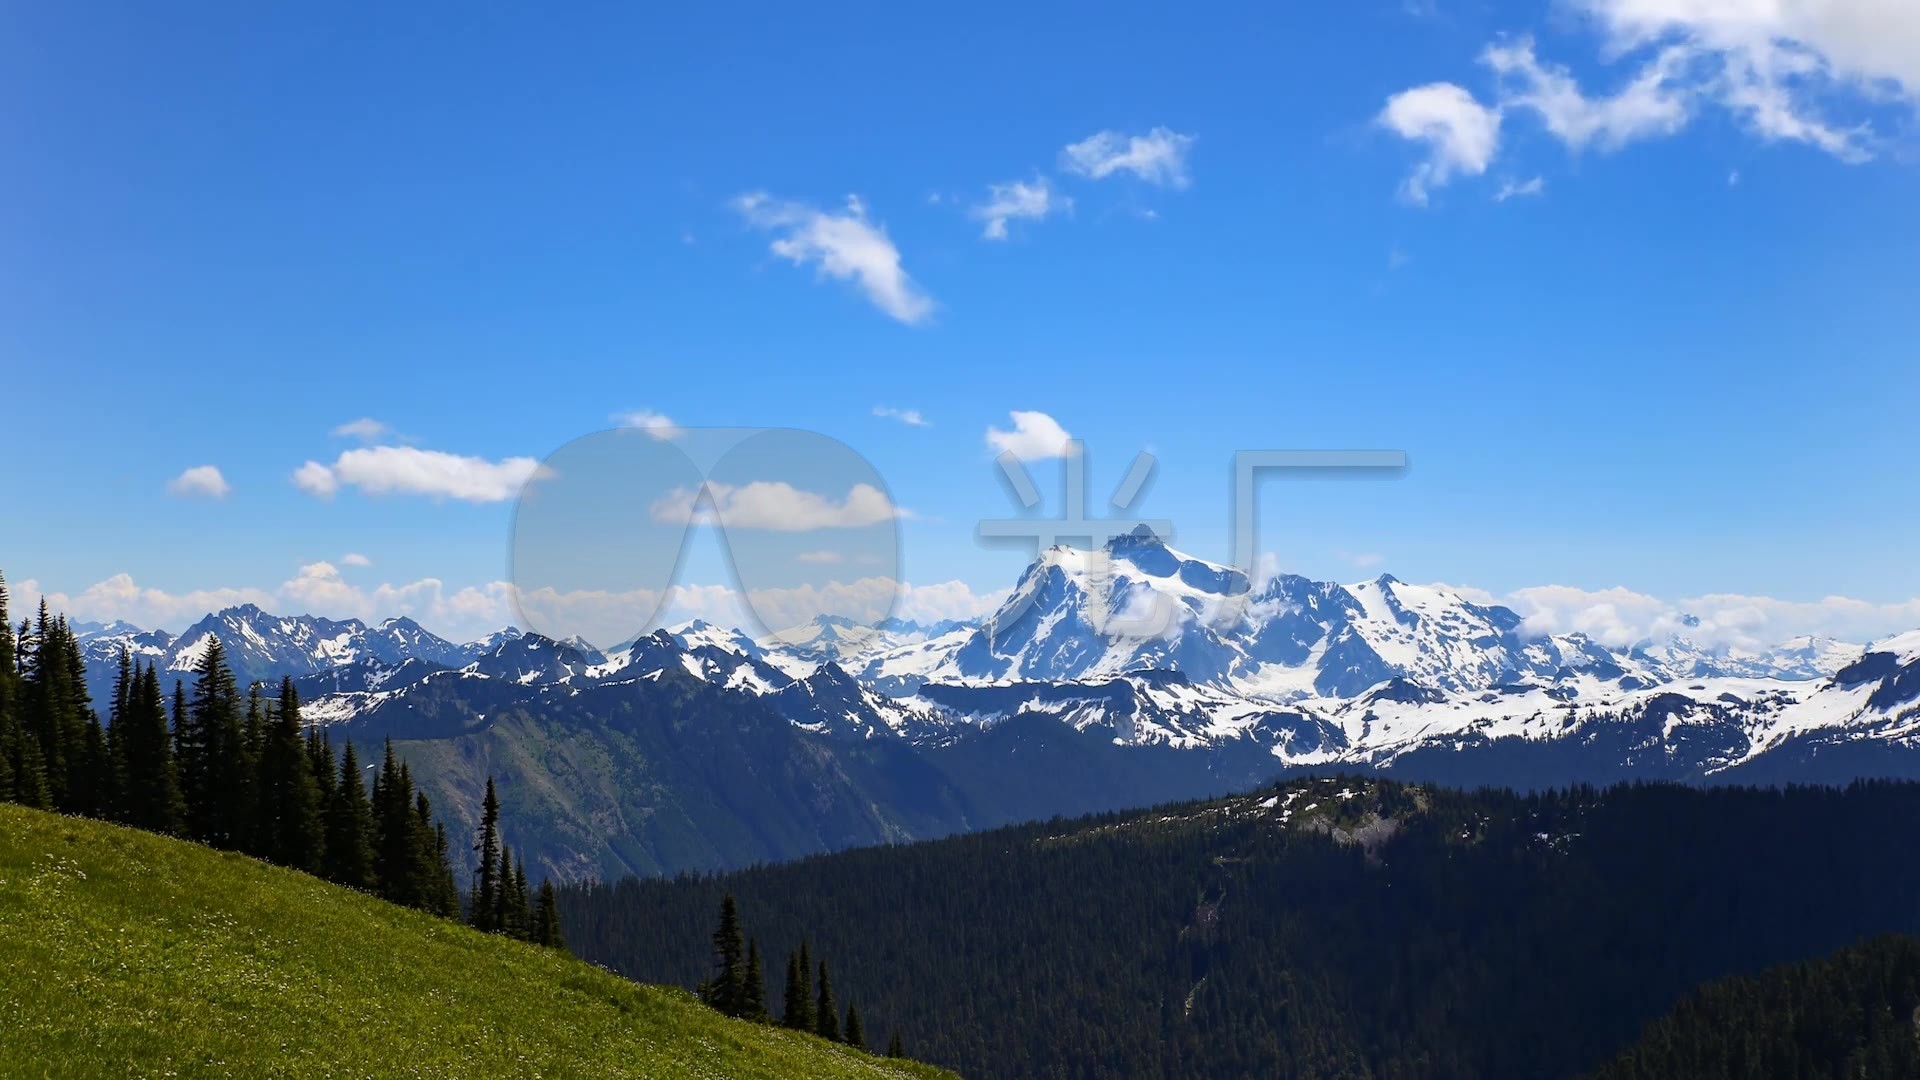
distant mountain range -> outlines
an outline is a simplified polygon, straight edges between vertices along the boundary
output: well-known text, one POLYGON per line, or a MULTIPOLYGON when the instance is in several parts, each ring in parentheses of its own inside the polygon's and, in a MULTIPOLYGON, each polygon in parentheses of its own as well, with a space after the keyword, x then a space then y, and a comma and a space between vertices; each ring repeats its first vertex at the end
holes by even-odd
MULTIPOLYGON (((678 856, 667 850, 632 859, 573 848, 545 854, 572 873, 732 864, 824 846, 912 837, 1006 821, 1224 791, 1298 769, 1382 769, 1399 776, 1526 787, 1638 777, 1687 780, 1828 780, 1920 770, 1920 630, 1866 647, 1803 637, 1764 651, 1707 647, 1682 637, 1612 649, 1582 634, 1530 635, 1515 611, 1386 576, 1350 586, 1285 575, 1257 584, 1235 569, 1190 557, 1143 533, 1114 540, 1101 553, 1053 547, 1031 564, 1000 611, 977 623, 860 625, 832 617, 765 639, 700 622, 655 631, 609 653, 508 628, 475 643, 452 644, 403 617, 378 624, 272 615, 247 605, 209 615, 177 637, 120 624, 78 627, 99 700, 124 647, 183 678, 218 635, 242 680, 295 677, 311 718, 355 738, 456 739, 483 733, 504 717, 604 726, 623 700, 672 698, 730 716, 781 719, 802 739, 783 753, 837 756, 821 781, 874 808, 871 823, 841 834, 678 856), (948 808, 915 818, 877 797, 847 756, 879 752, 930 767, 953 783, 948 808)), ((727 810, 689 811, 689 835, 705 836, 727 810)), ((616 803, 618 768, 608 766, 599 782, 616 803)), ((458 806, 474 798, 464 787, 434 796, 458 806)))

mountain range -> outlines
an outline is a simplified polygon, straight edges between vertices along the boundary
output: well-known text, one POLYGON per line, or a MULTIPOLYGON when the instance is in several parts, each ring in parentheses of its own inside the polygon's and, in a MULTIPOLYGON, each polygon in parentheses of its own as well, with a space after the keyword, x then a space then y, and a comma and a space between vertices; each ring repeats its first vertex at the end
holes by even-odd
MULTIPOLYGON (((833 616, 767 639, 697 621, 651 633, 610 651, 506 628, 476 643, 449 643, 404 617, 379 623, 276 616, 247 605, 209 615, 177 637, 120 624, 78 627, 99 701, 124 648, 184 677, 218 635, 242 680, 295 677, 309 717, 348 738, 396 737, 408 754, 438 755, 432 740, 485 740, 528 775, 527 787, 561 817, 539 857, 567 876, 719 867, 864 842, 893 841, 1037 817, 1226 792, 1296 770, 1386 770, 1390 775, 1525 787, 1642 777, 1695 782, 1825 780, 1920 771, 1920 630, 1867 646, 1803 637, 1768 650, 1714 649, 1680 636, 1615 649, 1582 634, 1532 634, 1516 611, 1388 576, 1348 586, 1284 574, 1257 583, 1235 569, 1185 555, 1143 531, 1091 552, 1062 546, 1041 553, 997 612, 975 623, 859 625, 833 616), (774 809, 753 797, 724 806, 677 786, 702 753, 732 745, 737 767, 807 778, 779 799, 778 813, 820 819, 781 837, 739 824, 774 809), (635 715, 667 717, 674 707, 729 721, 737 730, 707 729, 708 747, 633 727, 635 715), (569 747, 561 763, 497 745, 503 724, 538 743, 569 747), (636 840, 627 853, 594 839, 604 828, 636 840), (806 809, 813 802, 863 809, 839 818, 806 809), (922 786, 906 806, 897 785, 909 774, 922 786)), ((455 775, 434 802, 463 809, 475 801, 481 760, 470 747, 442 762, 455 775)))

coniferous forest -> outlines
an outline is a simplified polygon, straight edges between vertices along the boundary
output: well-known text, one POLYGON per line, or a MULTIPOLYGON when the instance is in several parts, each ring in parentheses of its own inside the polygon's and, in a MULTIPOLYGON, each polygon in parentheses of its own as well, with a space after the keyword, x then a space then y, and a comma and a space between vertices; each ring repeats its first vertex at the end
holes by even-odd
MULTIPOLYGON (((430 801, 388 742, 369 788, 358 752, 350 742, 336 750, 323 730, 303 727, 298 696, 288 678, 271 695, 259 684, 240 689, 218 638, 209 636, 191 681, 164 687, 157 671, 123 652, 105 723, 87 692, 80 649, 68 623, 41 604, 35 617, 12 623, 4 580, 0 578, 0 799, 38 808, 97 818, 240 852, 445 917, 460 918, 463 906, 447 829, 435 819, 430 801)), ((545 881, 531 906, 525 870, 498 841, 498 803, 489 797, 490 814, 480 846, 480 887, 468 916, 475 927, 558 947, 561 943, 552 884, 545 881)))
MULTIPOLYGON (((805 947, 837 959, 834 993, 859 1000, 867 1029, 906 1031, 913 1056, 973 1075, 1057 1077, 1547 1077, 1579 1075, 1611 1061, 1652 1021, 1705 981, 1817 956, 1875 933, 1920 930, 1920 785, 1893 783, 1777 790, 1641 785, 1542 793, 1456 792, 1377 780, 1297 780, 1265 795, 1017 827, 901 847, 865 849, 724 875, 563 887, 561 920, 575 952, 635 978, 694 986, 711 977, 711 952, 702 935, 725 896, 756 915, 756 942, 770 956, 805 947)), ((792 1016, 791 992, 767 1008, 792 1016)))
POLYGON ((1595 1074, 1594 1080, 1742 1080, 1754 1077, 1791 1077, 1807 1080, 1920 1077, 1920 938, 1887 935, 1806 963, 1784 965, 1757 975, 1718 980, 1691 994, 1671 1012, 1651 1024, 1627 1052, 1595 1074))

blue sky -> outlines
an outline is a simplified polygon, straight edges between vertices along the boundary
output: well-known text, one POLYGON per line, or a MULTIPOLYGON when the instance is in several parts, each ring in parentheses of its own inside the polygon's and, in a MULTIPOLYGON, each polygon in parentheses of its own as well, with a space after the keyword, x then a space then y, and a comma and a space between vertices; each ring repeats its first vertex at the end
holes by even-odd
MULTIPOLYGON (((1919 16, 1867 1, 1568 0, 1554 5, 1385 2, 1188 13, 1152 6, 639 10, 624 4, 543 14, 426 6, 266 12, 253 5, 39 5, 0 12, 0 342, 14 465, 0 472, 0 564, 20 594, 49 593, 79 616, 176 625, 224 599, 371 617, 407 611, 456 636, 501 620, 517 479, 567 442, 644 412, 682 427, 794 427, 832 435, 872 464, 897 520, 910 614, 962 614, 992 602, 1032 553, 980 544, 974 522, 1011 513, 988 434, 1031 412, 1086 443, 1099 502, 1143 448, 1160 463, 1138 512, 1175 521, 1180 547, 1228 557, 1228 463, 1237 448, 1398 448, 1414 462, 1400 481, 1269 486, 1260 536, 1275 565, 1322 578, 1447 581, 1511 600, 1545 624, 1630 635, 1663 610, 1704 610, 1730 639, 1819 630, 1862 637, 1920 624, 1911 420, 1920 404, 1919 16)), ((716 596, 730 579, 703 530, 683 575, 716 596)), ((793 537, 791 586, 849 577, 793 537)), ((1021 445, 1055 512, 1060 464, 1036 436, 1021 445)), ((853 478, 827 468, 822 506, 847 510, 853 478)))

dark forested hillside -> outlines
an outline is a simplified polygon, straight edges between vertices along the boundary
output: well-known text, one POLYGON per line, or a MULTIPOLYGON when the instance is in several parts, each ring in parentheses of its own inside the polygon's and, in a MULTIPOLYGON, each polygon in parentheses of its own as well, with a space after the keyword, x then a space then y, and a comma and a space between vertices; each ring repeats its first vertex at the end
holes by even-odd
POLYGON ((1638 786, 1536 794, 1463 793, 1364 779, 1312 779, 1233 799, 1006 829, 909 846, 860 850, 709 878, 567 888, 561 902, 566 940, 582 955, 637 978, 693 985, 708 975, 707 931, 723 893, 737 896, 742 920, 767 956, 780 957, 803 942, 834 959, 837 991, 859 1002, 870 1031, 902 1031, 909 1053, 978 1075, 1068 1077, 1145 1076, 1421 1077, 1570 1076, 1599 1067, 1702 981, 1820 954, 1877 932, 1920 930, 1920 861, 1911 856, 1920 827, 1920 785, 1870 783, 1839 789, 1752 790, 1638 786))
POLYGON ((1594 1080, 1742 1080, 1774 1077, 1813 1080, 1920 1077, 1920 939, 1887 935, 1818 960, 1773 968, 1757 976, 1729 978, 1703 987, 1649 1027, 1628 1052, 1594 1075, 1594 1080))

